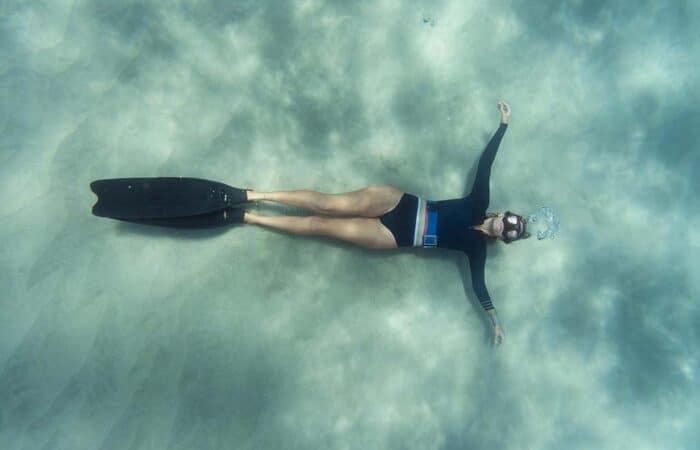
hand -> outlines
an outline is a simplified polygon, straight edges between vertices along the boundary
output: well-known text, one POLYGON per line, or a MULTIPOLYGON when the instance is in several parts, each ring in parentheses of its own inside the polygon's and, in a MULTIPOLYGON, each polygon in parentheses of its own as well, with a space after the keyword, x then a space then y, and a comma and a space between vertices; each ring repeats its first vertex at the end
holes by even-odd
POLYGON ((510 116, 511 112, 510 106, 504 101, 499 101, 498 103, 498 107, 500 111, 501 115, 501 123, 506 124, 508 123, 508 120, 510 116))
POLYGON ((505 337, 503 329, 500 324, 496 324, 495 326, 494 324, 494 346, 498 346, 503 342, 505 337))

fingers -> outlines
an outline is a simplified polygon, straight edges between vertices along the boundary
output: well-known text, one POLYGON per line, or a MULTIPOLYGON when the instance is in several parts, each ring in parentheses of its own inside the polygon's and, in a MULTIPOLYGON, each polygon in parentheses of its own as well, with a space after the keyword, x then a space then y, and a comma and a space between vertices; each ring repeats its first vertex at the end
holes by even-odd
POLYGON ((495 346, 499 346, 503 343, 505 335, 502 329, 496 329, 498 330, 494 330, 494 336, 493 345, 495 346))
POLYGON ((500 346, 503 340, 503 336, 499 334, 496 334, 494 337, 493 345, 496 346, 500 346))

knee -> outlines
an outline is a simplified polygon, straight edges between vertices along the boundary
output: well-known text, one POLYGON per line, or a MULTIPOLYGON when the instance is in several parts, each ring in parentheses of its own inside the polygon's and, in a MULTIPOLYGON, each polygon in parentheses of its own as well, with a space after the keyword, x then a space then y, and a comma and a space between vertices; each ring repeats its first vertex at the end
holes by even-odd
POLYGON ((337 208, 336 203, 338 199, 330 195, 321 195, 315 204, 317 204, 318 212, 322 214, 330 215, 334 213, 337 208))
POLYGON ((320 235, 324 234, 327 227, 327 219, 317 216, 308 216, 309 224, 309 230, 312 234, 316 235, 320 235))

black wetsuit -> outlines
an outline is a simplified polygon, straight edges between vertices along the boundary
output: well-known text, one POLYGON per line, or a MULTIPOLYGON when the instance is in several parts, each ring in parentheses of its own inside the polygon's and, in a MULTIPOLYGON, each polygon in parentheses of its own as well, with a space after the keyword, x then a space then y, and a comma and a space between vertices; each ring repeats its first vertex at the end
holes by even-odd
MULTIPOLYGON (((490 171, 502 138, 507 128, 507 124, 501 124, 480 157, 476 177, 470 194, 462 198, 432 202, 431 210, 437 211, 437 230, 438 242, 437 247, 464 251, 469 260, 473 288, 483 308, 489 310, 494 308, 485 284, 484 273, 486 257, 486 247, 485 234, 471 227, 483 223, 489 202, 489 187, 490 171)), ((387 226, 394 235, 399 247, 412 246, 416 209, 418 201, 417 197, 406 192, 396 208, 379 218, 387 226)))
POLYGON ((469 260, 473 288, 482 306, 487 310, 494 308, 485 284, 484 271, 486 256, 486 243, 484 233, 471 227, 483 223, 489 202, 489 183, 491 168, 502 138, 507 128, 507 124, 501 124, 482 154, 478 166, 476 177, 470 194, 462 198, 435 202, 438 213, 438 247, 461 250, 465 252, 469 260))

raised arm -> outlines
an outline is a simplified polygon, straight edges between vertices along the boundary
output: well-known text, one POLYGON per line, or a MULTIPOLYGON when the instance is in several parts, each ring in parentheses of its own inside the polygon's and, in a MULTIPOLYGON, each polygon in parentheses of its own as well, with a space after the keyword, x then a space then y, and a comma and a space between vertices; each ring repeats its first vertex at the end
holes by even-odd
POLYGON ((503 136, 506 130, 510 114, 510 108, 508 104, 504 102, 499 102, 498 105, 501 115, 500 126, 489 142, 482 154, 479 161, 476 177, 470 194, 477 208, 486 209, 489 202, 489 184, 491 168, 503 136))
POLYGON ((498 345, 502 343, 504 336, 503 330, 498 320, 497 313, 486 287, 484 274, 486 255, 486 246, 485 245, 467 254, 469 261, 472 285, 474 291, 480 303, 488 315, 493 327, 494 335, 494 344, 498 345))

